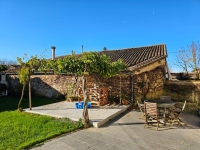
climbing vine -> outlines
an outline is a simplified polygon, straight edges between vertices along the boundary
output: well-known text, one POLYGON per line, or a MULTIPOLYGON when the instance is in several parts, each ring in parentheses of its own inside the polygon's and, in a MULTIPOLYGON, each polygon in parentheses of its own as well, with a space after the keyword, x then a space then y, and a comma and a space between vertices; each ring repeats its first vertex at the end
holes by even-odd
MULTIPOLYGON (((76 77, 81 76, 82 78, 82 87, 84 100, 83 117, 82 121, 85 126, 86 127, 90 126, 89 116, 87 108, 87 96, 88 98, 87 91, 87 86, 86 88, 87 82, 87 76, 89 75, 96 74, 101 76, 110 77, 120 73, 121 70, 126 68, 126 65, 120 60, 111 63, 110 58, 106 55, 95 52, 84 52, 83 54, 79 55, 77 55, 74 53, 63 58, 58 59, 54 60, 43 60, 40 69, 46 71, 46 72, 51 71, 55 73, 64 73, 68 74, 73 75, 76 77)), ((73 86, 76 87, 76 85, 73 86)))

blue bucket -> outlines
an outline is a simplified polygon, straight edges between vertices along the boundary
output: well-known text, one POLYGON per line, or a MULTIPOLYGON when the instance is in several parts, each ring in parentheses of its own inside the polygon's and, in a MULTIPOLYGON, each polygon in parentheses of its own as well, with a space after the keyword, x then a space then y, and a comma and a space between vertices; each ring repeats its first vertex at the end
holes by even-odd
MULTIPOLYGON (((75 102, 75 105, 77 109, 83 109, 84 105, 84 102, 75 102)), ((91 108, 91 102, 88 102, 87 104, 88 108, 91 108)))
POLYGON ((91 108, 91 102, 88 102, 87 104, 88 108, 91 108))
POLYGON ((84 102, 76 102, 75 105, 77 109, 83 109, 83 106, 84 102))

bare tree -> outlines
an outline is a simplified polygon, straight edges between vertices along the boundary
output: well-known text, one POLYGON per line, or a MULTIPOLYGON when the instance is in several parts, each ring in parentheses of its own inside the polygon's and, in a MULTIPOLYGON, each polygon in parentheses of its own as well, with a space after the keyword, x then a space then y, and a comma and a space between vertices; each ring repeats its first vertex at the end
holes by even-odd
POLYGON ((175 65, 176 65, 183 69, 183 72, 187 74, 188 76, 188 68, 193 69, 191 70, 195 72, 195 77, 196 79, 200 79, 200 74, 199 70, 200 66, 200 45, 199 41, 197 42, 192 42, 192 44, 187 46, 187 49, 182 48, 180 51, 179 50, 176 56, 175 65))
POLYGON ((0 59, 0 63, 1 65, 5 65, 6 63, 6 59, 0 59))
POLYGON ((174 64, 179 67, 182 68, 184 73, 188 74, 188 66, 189 68, 188 63, 190 60, 189 55, 188 55, 186 50, 182 48, 180 51, 179 50, 176 56, 175 63, 174 64))
POLYGON ((188 62, 189 67, 195 72, 196 79, 200 79, 200 75, 198 74, 200 74, 199 70, 200 66, 200 45, 199 40, 197 43, 193 42, 192 43, 191 45, 188 45, 188 49, 191 55, 191 61, 188 62))
POLYGON ((17 61, 9 60, 8 60, 4 58, 5 59, 0 59, 0 64, 3 65, 17 65, 17 61))

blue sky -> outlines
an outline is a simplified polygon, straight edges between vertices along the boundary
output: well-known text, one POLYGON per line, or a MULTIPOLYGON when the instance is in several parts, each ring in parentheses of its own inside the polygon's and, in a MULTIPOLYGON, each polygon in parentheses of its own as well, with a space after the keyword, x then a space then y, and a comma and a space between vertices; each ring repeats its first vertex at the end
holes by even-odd
POLYGON ((176 71, 180 70, 172 62, 177 51, 183 47, 187 47, 193 41, 197 42, 200 38, 200 0, 115 0, 44 0, 0 0, 0 59, 14 60, 18 57, 23 57, 24 53, 30 56, 39 56, 43 53, 46 58, 51 58, 51 46, 56 46, 56 56, 69 54, 73 51, 77 53, 81 53, 81 45, 83 45, 85 51, 100 51, 106 46, 108 50, 135 47, 152 45, 165 43, 167 46, 168 56, 167 60, 170 68, 172 71, 176 71))

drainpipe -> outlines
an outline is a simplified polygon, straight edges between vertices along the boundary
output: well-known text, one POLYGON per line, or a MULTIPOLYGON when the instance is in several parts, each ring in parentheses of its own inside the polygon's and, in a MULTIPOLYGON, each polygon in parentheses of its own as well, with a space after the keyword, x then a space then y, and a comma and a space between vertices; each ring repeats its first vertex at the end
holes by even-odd
POLYGON ((131 105, 133 105, 133 72, 131 75, 131 105))
POLYGON ((122 104, 121 93, 121 75, 119 73, 120 83, 120 104, 122 104))
POLYGON ((51 47, 52 53, 52 60, 56 59, 55 58, 55 51, 56 47, 54 46, 51 47))

